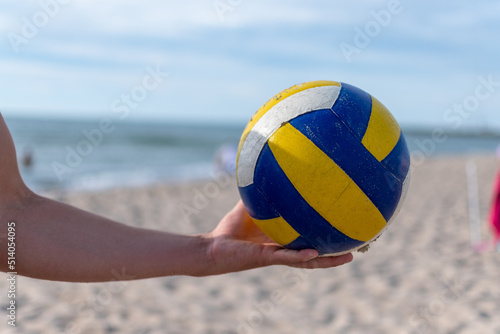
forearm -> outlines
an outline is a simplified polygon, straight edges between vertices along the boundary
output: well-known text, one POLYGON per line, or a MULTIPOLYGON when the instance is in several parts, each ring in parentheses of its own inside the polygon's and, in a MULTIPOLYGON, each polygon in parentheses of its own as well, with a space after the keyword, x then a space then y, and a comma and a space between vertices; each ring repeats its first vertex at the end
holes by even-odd
POLYGON ((12 254, 8 254, 8 224, 15 222, 15 270, 18 274, 41 279, 78 282, 94 282, 178 275, 202 276, 220 274, 273 265, 285 265, 303 268, 329 268, 352 261, 352 254, 329 258, 325 257, 319 258, 316 250, 306 250, 296 251, 283 248, 264 235, 252 221, 241 201, 223 218, 212 232, 204 235, 194 236, 179 235, 131 227, 34 194, 24 184, 18 170, 14 145, 7 127, 0 113, 0 271, 15 271, 8 267, 8 259, 12 254))
MULTIPOLYGON (((64 281, 85 282, 107 281, 119 279, 135 279, 174 275, 202 275, 210 264, 208 253, 209 241, 202 236, 184 236, 161 232, 130 227, 70 206, 35 195, 31 195, 16 206, 8 208, 1 219, 2 234, 7 232, 7 222, 14 221, 16 224, 16 269, 19 274, 36 278, 64 281)), ((4 260, 0 260, 0 269, 6 270, 7 257, 4 239, 1 254, 4 260)))

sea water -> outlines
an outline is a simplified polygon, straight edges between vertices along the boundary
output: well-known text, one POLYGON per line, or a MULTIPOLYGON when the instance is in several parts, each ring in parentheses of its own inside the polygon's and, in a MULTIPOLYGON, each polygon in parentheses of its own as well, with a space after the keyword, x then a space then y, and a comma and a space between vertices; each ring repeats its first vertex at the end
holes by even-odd
MULTIPOLYGON (((99 121, 87 121, 7 118, 6 121, 14 138, 22 175, 26 183, 36 191, 56 189, 84 191, 110 188, 143 186, 159 182, 173 182, 209 178, 214 171, 214 157, 221 147, 228 144, 236 146, 245 124, 223 125, 162 122, 148 123, 124 123, 103 124, 99 121), (22 166, 25 155, 30 155, 32 159, 31 166, 22 166)), ((408 129, 405 133, 410 151, 426 158, 447 154, 463 154, 483 152, 494 152, 500 143, 500 136, 472 134, 441 134, 437 137, 432 135, 432 128, 417 131, 408 129)))
POLYGON ((230 143, 237 143, 243 129, 240 125, 226 126, 172 123, 115 123, 102 126, 99 121, 39 120, 31 119, 5 119, 14 139, 22 175, 26 183, 36 191, 55 189, 76 190, 82 191, 121 187, 141 186, 159 182, 172 182, 208 178, 214 171, 214 157, 221 146, 230 143), (32 155, 32 166, 23 166, 23 161, 26 155, 32 155))

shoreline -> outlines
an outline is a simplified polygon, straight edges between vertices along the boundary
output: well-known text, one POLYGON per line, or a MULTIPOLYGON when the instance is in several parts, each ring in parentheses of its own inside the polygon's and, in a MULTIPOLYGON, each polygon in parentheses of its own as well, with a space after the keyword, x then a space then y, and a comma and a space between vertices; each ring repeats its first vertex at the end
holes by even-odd
MULTIPOLYGON (((144 184, 132 185, 115 185, 108 187, 93 189, 76 189, 56 188, 43 190, 39 191, 39 195, 56 198, 62 195, 75 194, 97 194, 103 192, 122 190, 141 190, 149 188, 166 187, 182 185, 186 185, 211 182, 216 181, 221 173, 225 174, 224 178, 229 177, 235 181, 236 176, 223 171, 219 172, 210 171, 208 176, 200 176, 192 178, 187 177, 177 181, 173 176, 172 179, 160 181, 151 181, 144 184)), ((419 152, 418 156, 414 154, 412 156, 412 168, 418 167, 422 162, 425 163, 429 161, 445 159, 481 159, 494 157, 496 153, 489 151, 484 151, 480 152, 474 152, 470 153, 466 152, 462 152, 458 153, 454 152, 447 152, 436 154, 432 154, 428 155, 423 152, 419 152), (423 153, 423 158, 419 159, 416 167, 413 161, 417 158, 421 158, 423 153)))

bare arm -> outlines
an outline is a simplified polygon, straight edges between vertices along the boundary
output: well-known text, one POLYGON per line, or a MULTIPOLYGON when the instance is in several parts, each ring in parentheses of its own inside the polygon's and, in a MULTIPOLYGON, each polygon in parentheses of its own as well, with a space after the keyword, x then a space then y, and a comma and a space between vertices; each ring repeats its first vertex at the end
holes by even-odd
POLYGON ((266 238, 251 221, 241 202, 222 220, 213 232, 201 235, 181 235, 131 227, 34 194, 24 184, 19 174, 14 147, 6 125, 0 115, 0 228, 0 270, 8 272, 6 236, 8 222, 16 222, 16 270, 19 274, 36 278, 64 281, 83 282, 109 281, 119 279, 137 279, 173 275, 205 276, 237 271, 276 264, 310 268, 332 267, 351 261, 352 255, 328 258, 318 258, 315 250, 294 251, 283 249, 266 238))
MULTIPOLYGON (((106 281, 116 279, 116 272, 127 274, 127 279, 144 278, 179 274, 194 275, 200 274, 206 269, 208 240, 200 236, 184 236, 130 227, 73 207, 40 196, 32 195, 25 198, 17 207, 10 210, 2 219, 2 225, 12 221, 16 223, 16 268, 19 274, 44 279, 67 281, 106 281)), ((0 262, 4 271, 7 260, 0 262)), ((2 258, 8 258, 2 251, 2 258)))

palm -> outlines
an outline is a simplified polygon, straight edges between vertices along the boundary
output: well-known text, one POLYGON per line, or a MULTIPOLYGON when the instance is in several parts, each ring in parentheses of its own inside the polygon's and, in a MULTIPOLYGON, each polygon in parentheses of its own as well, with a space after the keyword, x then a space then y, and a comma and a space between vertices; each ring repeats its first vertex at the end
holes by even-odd
POLYGON ((211 255, 215 264, 211 274, 244 270, 268 265, 279 264, 297 267, 312 268, 324 268, 336 266, 352 261, 352 255, 348 254, 338 257, 328 257, 318 258, 318 251, 309 249, 298 251, 285 249, 273 241, 267 236, 257 227, 248 214, 241 201, 225 216, 211 234, 212 240, 211 255))
POLYGON ((245 241, 249 241, 257 243, 273 243, 276 245, 267 235, 262 232, 252 220, 241 201, 236 206, 220 223, 214 231, 217 235, 224 235, 231 236, 235 239, 245 241))

